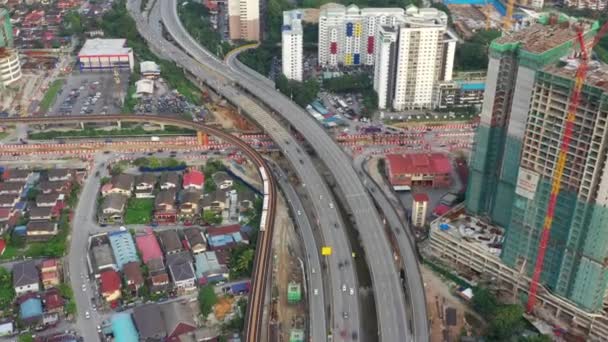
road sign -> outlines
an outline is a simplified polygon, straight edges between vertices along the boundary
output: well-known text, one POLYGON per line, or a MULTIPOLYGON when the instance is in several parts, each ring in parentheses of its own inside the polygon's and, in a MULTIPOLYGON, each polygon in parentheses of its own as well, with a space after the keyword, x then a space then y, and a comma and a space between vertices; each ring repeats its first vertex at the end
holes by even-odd
POLYGON ((321 250, 321 254, 324 256, 328 256, 332 254, 332 248, 328 246, 323 246, 321 250))

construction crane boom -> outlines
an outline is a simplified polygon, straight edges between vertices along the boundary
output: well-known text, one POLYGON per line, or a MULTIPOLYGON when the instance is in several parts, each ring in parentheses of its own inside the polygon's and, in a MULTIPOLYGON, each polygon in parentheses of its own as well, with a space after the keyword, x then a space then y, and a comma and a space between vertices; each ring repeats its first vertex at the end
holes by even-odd
POLYGON ((506 10, 507 10, 506 14, 504 18, 503 28, 504 32, 509 32, 512 26, 513 18, 513 11, 515 3, 515 0, 509 0, 507 4, 507 6, 506 10))
POLYGON ((591 50, 608 30, 608 22, 606 22, 595 37, 591 44, 587 47, 585 42, 583 26, 579 27, 577 37, 581 50, 580 64, 576 72, 574 87, 571 94, 566 118, 565 125, 555 170, 552 176, 552 181, 551 190, 541 234, 537 255, 526 308, 529 314, 533 311, 536 301, 536 295, 543 267, 545 254, 549 239, 554 216, 557 199, 561 189, 562 178, 567 159, 567 154, 572 136, 576 117, 576 113, 580 100, 582 90, 585 80, 587 74, 589 57, 587 49, 591 50))

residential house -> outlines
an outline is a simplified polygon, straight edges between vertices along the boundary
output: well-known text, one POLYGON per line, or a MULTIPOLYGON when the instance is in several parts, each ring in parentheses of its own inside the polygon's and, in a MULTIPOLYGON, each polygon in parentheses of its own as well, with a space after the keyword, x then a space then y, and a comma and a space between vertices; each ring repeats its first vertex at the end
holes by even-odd
POLYGON ((128 231, 124 230, 121 230, 108 233, 108 237, 111 245, 118 269, 122 270, 124 265, 130 262, 139 262, 136 248, 131 235, 128 231))
POLYGON ((49 194, 54 192, 59 193, 66 195, 70 192, 70 181, 52 181, 44 180, 40 181, 37 187, 43 194, 49 194))
POLYGON ((123 220, 124 213, 128 198, 118 193, 113 193, 103 198, 98 217, 99 224, 121 224, 123 220))
POLYGON ((194 227, 184 229, 184 234, 189 247, 192 253, 195 254, 201 253, 205 251, 207 247, 206 239, 200 229, 194 227))
POLYGON ((72 176, 72 170, 68 169, 60 168, 56 169, 51 169, 47 171, 47 176, 48 180, 52 182, 59 181, 67 181, 71 180, 72 176))
POLYGON ((158 233, 160 242, 164 252, 166 256, 167 255, 178 253, 182 251, 183 247, 178 234, 176 230, 165 230, 158 233))
POLYGON ((60 276, 59 263, 57 259, 48 259, 43 261, 40 268, 41 273, 42 283, 45 290, 51 287, 58 286, 60 283, 60 276))
POLYGON ((166 172, 161 175, 160 182, 160 190, 176 189, 176 191, 179 184, 180 177, 178 173, 174 172, 166 172))
POLYGON ((201 206, 204 211, 212 211, 215 213, 221 214, 225 210, 227 209, 228 205, 228 190, 224 189, 219 189, 219 188, 214 191, 205 194, 201 201, 201 206))
POLYGON ((108 303, 112 303, 121 298, 121 285, 122 283, 119 275, 117 271, 111 270, 106 270, 100 273, 100 294, 108 303))
POLYGON ((162 263, 163 254, 157 239, 152 230, 148 229, 143 233, 136 235, 136 244, 139 251, 141 255, 143 263, 147 265, 150 260, 159 259, 162 263))
POLYGON ((194 169, 190 169, 183 175, 183 188, 189 190, 187 189, 196 190, 202 190, 204 183, 205 179, 204 175, 201 171, 194 169))
POLYGON ((106 270, 117 270, 118 268, 110 245, 107 236, 103 234, 91 238, 90 256, 90 262, 92 270, 96 277, 99 277, 100 273, 106 270))
POLYGON ((33 242, 48 241, 58 234, 58 223, 47 220, 41 220, 35 221, 33 220, 28 222, 27 227, 26 237, 27 241, 33 242))
POLYGON ((130 290, 131 290, 133 294, 137 294, 137 292, 145 283, 143 275, 140 266, 139 262, 128 262, 123 267, 123 272, 125 280, 125 283, 130 290))
POLYGON ((164 264, 162 258, 150 260, 147 264, 148 268, 149 280, 151 285, 150 292, 159 292, 166 291, 170 288, 169 277, 164 264))
POLYGON ((189 304, 175 301, 177 302, 164 303, 160 305, 160 309, 165 325, 165 329, 167 332, 167 341, 178 341, 180 336, 191 332, 197 329, 196 323, 194 320, 194 314, 189 304))
POLYGON ((153 198, 154 196, 153 192, 156 184, 156 176, 150 173, 144 173, 136 178, 135 187, 135 196, 138 198, 153 198))
POLYGON ((16 296, 20 296, 27 293, 36 292, 40 291, 39 282, 40 282, 38 270, 36 266, 34 261, 26 261, 14 265, 12 271, 12 281, 16 296))
POLYGON ((41 299, 33 296, 31 296, 21 302, 20 305, 19 317, 22 322, 27 325, 33 325, 40 321, 42 317, 43 313, 42 303, 41 299))
POLYGON ((10 208, 0 208, 0 234, 4 232, 7 228, 10 222, 14 215, 14 211, 10 208))
POLYGON ((44 311, 48 313, 56 313, 61 314, 64 310, 64 300, 61 295, 57 288, 51 288, 46 291, 43 296, 44 311))
POLYGON ((221 263, 215 251, 208 251, 194 255, 195 261, 195 270, 198 281, 201 284, 214 283, 228 280, 229 272, 228 268, 225 264, 221 263))
POLYGON ((28 179, 32 173, 30 170, 20 169, 6 169, 2 175, 2 179, 6 182, 27 182, 28 179))
POLYGON ((232 187, 234 183, 234 181, 232 177, 228 175, 228 173, 224 171, 219 171, 215 173, 214 173, 212 177, 213 180, 215 184, 218 189, 224 190, 228 189, 232 187))
POLYGON ((138 331, 140 340, 145 341, 165 341, 168 332, 165 329, 165 323, 158 304, 152 303, 138 306, 134 308, 132 316, 138 331))
POLYGON ((119 194, 127 196, 131 196, 135 180, 134 176, 129 174, 118 174, 120 175, 113 176, 110 182, 106 186, 102 187, 102 196, 107 196, 111 194, 119 194))
POLYGON ((189 293, 196 290, 196 279, 191 256, 189 252, 182 252, 173 254, 167 256, 167 264, 174 287, 179 294, 189 293))
POLYGON ((208 243, 211 248, 220 248, 231 247, 241 243, 249 244, 248 237, 241 232, 241 226, 238 224, 233 224, 220 227, 209 227, 207 230, 207 239, 208 243))
POLYGON ((10 194, 15 195, 21 195, 25 187, 26 182, 1 182, 0 185, 0 195, 6 195, 10 194))
POLYGON ((9 194, 5 195, 0 195, 0 208, 12 208, 16 206, 20 199, 20 195, 16 194, 9 194))
POLYGON ((158 193, 155 199, 155 204, 154 219, 156 223, 163 224, 171 224, 177 222, 177 208, 175 203, 176 197, 176 191, 173 187, 172 189, 162 190, 158 193))
POLYGON ((50 193, 48 194, 41 194, 37 196, 36 197, 36 205, 39 207, 49 207, 53 208, 57 205, 58 201, 63 200, 63 194, 57 193, 50 193))
POLYGON ((238 192, 238 209, 240 216, 239 221, 241 221, 245 218, 243 216, 250 210, 254 209, 254 205, 257 195, 252 191, 246 188, 246 190, 238 192))
POLYGON ((186 191, 181 194, 181 197, 178 214, 178 218, 185 221, 193 221, 199 216, 200 212, 200 204, 201 192, 193 190, 189 190, 191 191, 186 191))
POLYGON ((53 217, 53 212, 52 207, 34 207, 30 209, 29 214, 30 220, 51 220, 53 217))

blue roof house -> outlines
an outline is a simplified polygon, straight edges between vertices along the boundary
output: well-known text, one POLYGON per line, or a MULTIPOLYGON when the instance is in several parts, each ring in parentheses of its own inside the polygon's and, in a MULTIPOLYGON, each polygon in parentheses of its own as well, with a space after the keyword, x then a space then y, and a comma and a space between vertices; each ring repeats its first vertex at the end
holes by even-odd
POLYGON ((20 319, 25 321, 30 320, 35 320, 40 318, 43 314, 42 303, 41 299, 37 298, 30 298, 21 303, 20 308, 20 319))
POLYGON ((118 269, 122 270, 124 265, 130 262, 139 262, 139 261, 135 244, 131 235, 128 231, 124 230, 112 232, 111 231, 108 235, 110 242, 111 247, 115 258, 118 269))
POLYGON ((112 332, 113 332, 115 342, 139 342, 139 337, 132 318, 130 314, 123 312, 124 313, 119 313, 112 316, 111 321, 112 332))

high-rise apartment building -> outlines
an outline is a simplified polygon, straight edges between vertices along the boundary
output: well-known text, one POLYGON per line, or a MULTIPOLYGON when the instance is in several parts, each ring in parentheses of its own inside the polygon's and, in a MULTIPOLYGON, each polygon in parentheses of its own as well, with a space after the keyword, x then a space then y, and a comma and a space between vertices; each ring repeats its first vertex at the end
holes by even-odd
POLYGON ((566 6, 581 9, 588 9, 600 11, 606 9, 608 6, 608 0, 566 0, 565 3, 566 6))
POLYGON ((0 8, 0 48, 11 47, 13 46, 13 34, 12 25, 10 21, 10 16, 8 10, 4 8, 0 8))
POLYGON ((260 0, 228 0, 229 32, 230 39, 235 40, 260 41, 260 0))
POLYGON ((360 9, 355 5, 345 6, 333 3, 321 6, 319 19, 318 64, 324 67, 336 67, 340 65, 350 66, 365 65, 374 65, 374 56, 377 28, 381 25, 394 25, 406 14, 403 8, 368 8, 360 9))
POLYGON ((377 46, 375 53, 374 88, 378 95, 378 108, 383 109, 391 107, 396 110, 429 108, 433 105, 435 94, 438 90, 438 83, 442 81, 451 81, 452 75, 453 63, 457 39, 447 28, 448 19, 447 14, 434 8, 419 9, 410 5, 406 10, 404 16, 398 19, 395 25, 380 25, 377 32, 377 46))
MULTIPOLYGON (((578 48, 576 40, 577 24, 567 22, 551 25, 545 17, 542 22, 495 40, 490 47, 490 58, 480 124, 470 168, 466 205, 469 211, 488 218, 506 228, 506 236, 501 258, 509 266, 532 275, 551 188, 551 178, 555 168, 577 65, 576 61, 564 62, 565 57, 574 55, 578 48)), ((606 165, 608 153, 608 71, 594 64, 589 71, 578 110, 573 137, 569 145, 567 160, 541 276, 541 282, 556 294, 567 298, 585 310, 596 310, 601 308, 608 280, 608 240, 606 230, 608 219, 608 169, 606 165)), ((585 36, 588 40, 597 32, 598 24, 585 23, 585 36)))
POLYGON ((302 12, 299 10, 283 11, 282 42, 282 71, 286 78, 293 80, 302 81, 303 75, 303 45, 302 12))

